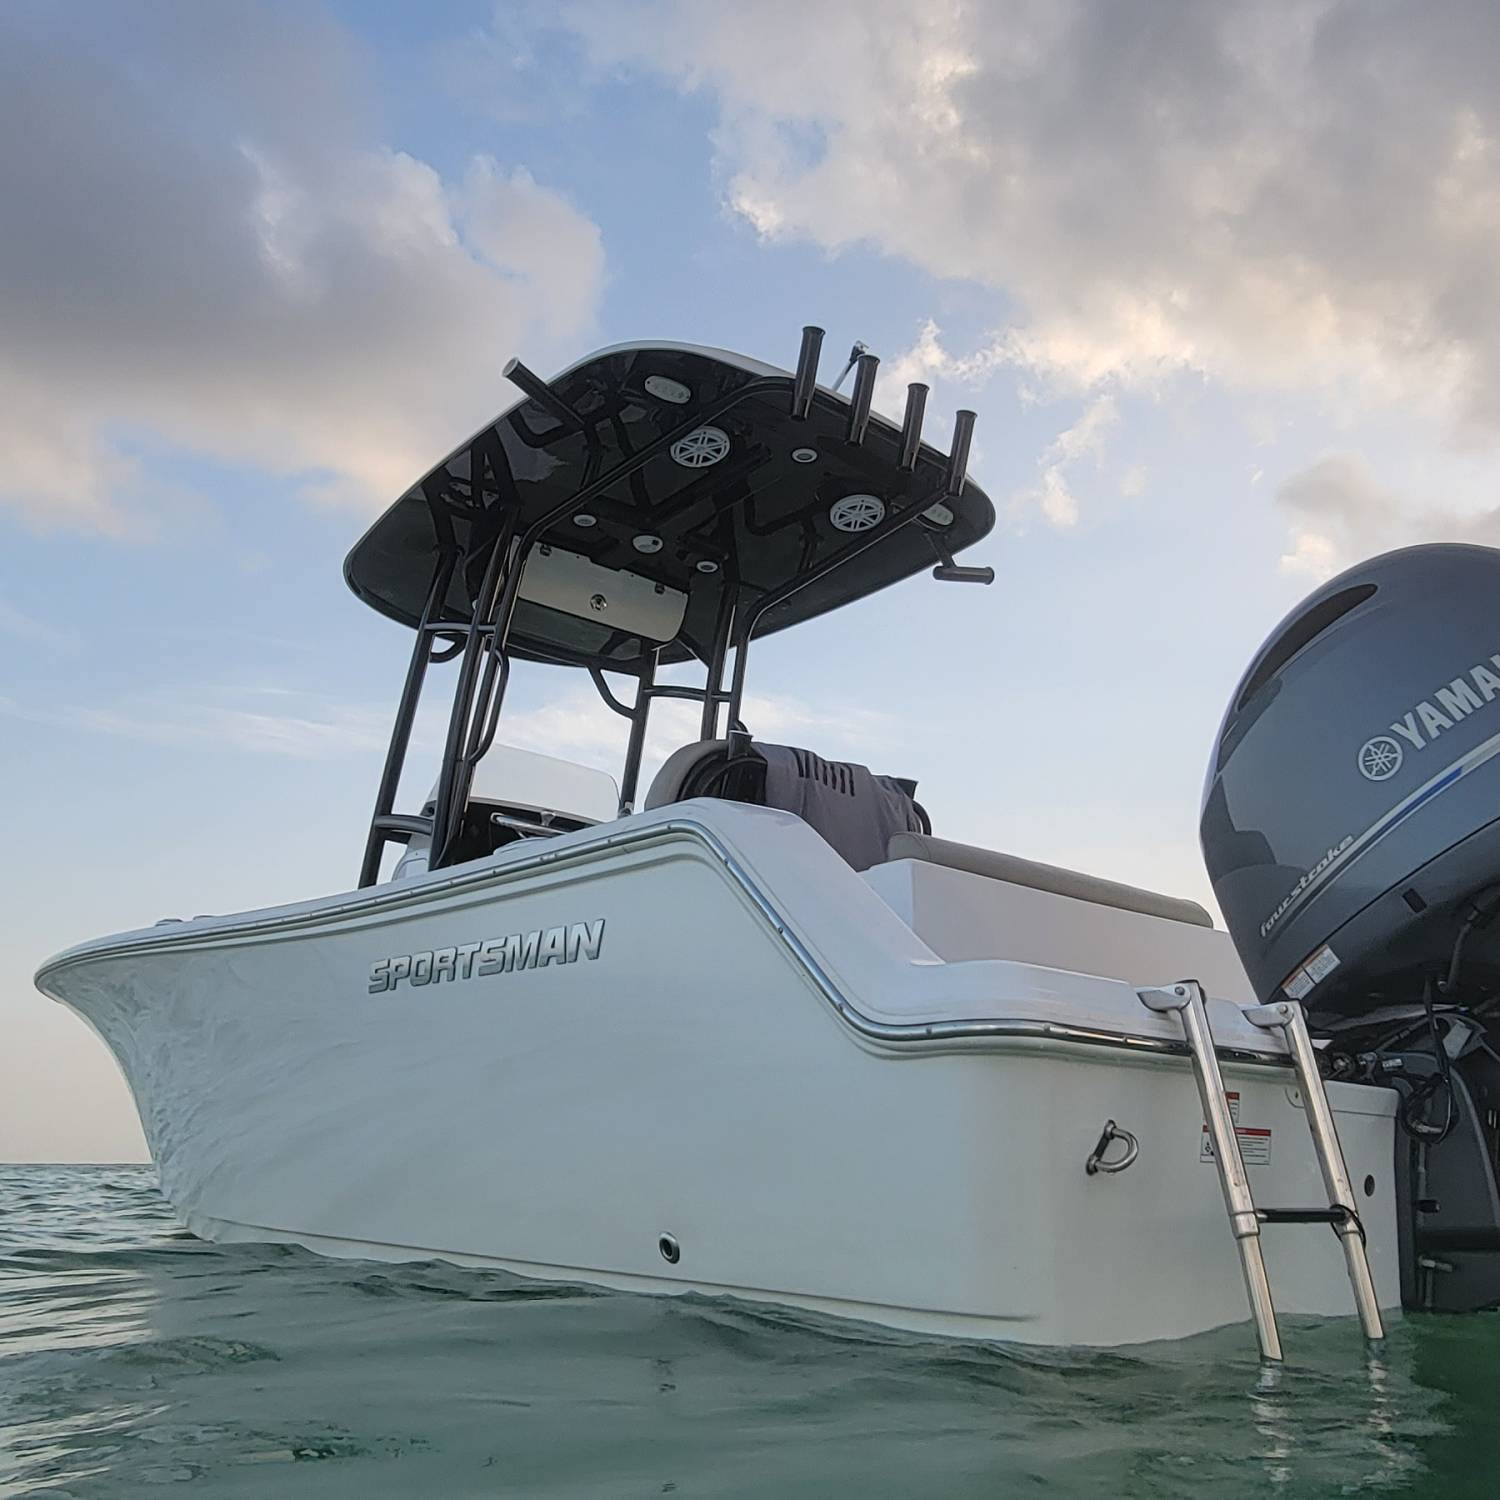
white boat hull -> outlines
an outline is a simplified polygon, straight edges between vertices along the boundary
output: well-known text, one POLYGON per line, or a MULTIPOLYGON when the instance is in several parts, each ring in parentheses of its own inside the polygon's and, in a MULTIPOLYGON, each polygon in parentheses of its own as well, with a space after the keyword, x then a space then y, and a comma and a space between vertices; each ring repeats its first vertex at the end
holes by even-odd
MULTIPOLYGON (((81 946, 47 964, 37 981, 95 1027, 116 1055, 134 1094, 165 1192, 191 1229, 214 1240, 291 1240, 331 1254, 390 1259, 429 1257, 640 1291, 724 1293, 946 1336, 1109 1346, 1188 1335, 1245 1318, 1245 1295, 1215 1170, 1200 1158, 1202 1117, 1189 1061, 1173 1052, 1174 1022, 1143 1010, 1130 983, 995 957, 944 958, 796 818, 724 803, 689 803, 399 884, 245 916, 196 920, 81 946), (1140 1139, 1140 1159, 1120 1175, 1086 1175, 1084 1163, 1109 1118, 1140 1139), (556 930, 551 961, 504 973, 505 937, 556 930), (450 977, 381 989, 397 960, 448 951, 450 977)), ((1224 1073, 1255 1140, 1249 1174, 1260 1203, 1309 1206, 1325 1199, 1287 1068, 1228 1061, 1224 1073)), ((1399 1304, 1393 1170, 1393 1094, 1330 1084, 1340 1135, 1360 1203, 1381 1304, 1399 1304)), ((1352 1305, 1337 1240, 1324 1229, 1278 1225, 1265 1231, 1267 1261, 1281 1312, 1347 1315, 1352 1305)), ((1180 953, 1164 951, 1141 985, 1187 977, 1180 953)), ((1214 1022, 1230 1045, 1248 1029, 1222 1001, 1214 1022)))

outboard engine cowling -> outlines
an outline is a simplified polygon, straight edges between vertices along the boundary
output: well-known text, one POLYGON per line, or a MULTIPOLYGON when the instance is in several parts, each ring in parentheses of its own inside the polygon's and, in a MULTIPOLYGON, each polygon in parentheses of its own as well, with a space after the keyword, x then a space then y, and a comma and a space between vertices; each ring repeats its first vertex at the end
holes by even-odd
POLYGON ((1500 902, 1500 550, 1444 544, 1413 547, 1371 559, 1324 585, 1285 619, 1258 653, 1236 690, 1221 727, 1207 779, 1201 821, 1202 846, 1217 899, 1258 997, 1301 999, 1315 1019, 1412 999, 1424 978, 1451 965, 1462 932, 1465 978, 1500 980, 1500 930, 1485 927, 1491 902, 1500 902))
POLYGON ((1409 548, 1367 561, 1326 584, 1281 622, 1238 685, 1218 737, 1205 788, 1200 834, 1212 884, 1243 963, 1262 1002, 1289 996, 1304 1003, 1312 1028, 1326 1039, 1319 1064, 1332 1077, 1392 1088, 1398 1095, 1395 1176, 1403 1303, 1410 1307, 1458 1311, 1500 1304, 1500 550, 1445 544, 1409 548))

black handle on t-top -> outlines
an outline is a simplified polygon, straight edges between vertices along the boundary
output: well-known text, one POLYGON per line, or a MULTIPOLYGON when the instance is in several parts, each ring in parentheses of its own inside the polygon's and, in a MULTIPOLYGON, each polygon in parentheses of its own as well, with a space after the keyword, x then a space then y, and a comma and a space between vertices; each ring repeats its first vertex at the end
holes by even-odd
POLYGON ((995 575, 993 568, 956 565, 951 551, 937 530, 928 530, 927 535, 928 540, 939 560, 939 565, 933 568, 932 575, 937 581, 956 582, 969 582, 987 585, 994 583, 995 575))
POLYGON ((512 358, 503 366, 502 375, 540 405, 565 426, 581 431, 585 424, 577 412, 550 388, 548 384, 516 358, 512 358))
POLYGON ((926 384, 915 382, 909 384, 900 440, 899 459, 899 469, 909 471, 914 468, 920 445, 922 425, 929 388, 926 384))
POLYGON ((799 421, 808 418, 816 386, 816 380, 822 343, 825 331, 820 327, 809 325, 804 327, 794 383, 792 401, 792 416, 799 421))
POLYGON ((990 567, 975 567, 950 564, 935 567, 932 572, 933 578, 938 581, 953 582, 970 582, 990 586, 995 580, 995 570, 990 567))
POLYGON ((944 495, 957 497, 962 494, 966 478, 966 472, 976 415, 973 410, 959 410, 955 417, 953 440, 946 470, 944 495))
POLYGON ((866 352, 858 355, 856 362, 855 379, 846 435, 848 443, 859 445, 863 442, 868 425, 874 388, 879 362, 878 356, 866 352))

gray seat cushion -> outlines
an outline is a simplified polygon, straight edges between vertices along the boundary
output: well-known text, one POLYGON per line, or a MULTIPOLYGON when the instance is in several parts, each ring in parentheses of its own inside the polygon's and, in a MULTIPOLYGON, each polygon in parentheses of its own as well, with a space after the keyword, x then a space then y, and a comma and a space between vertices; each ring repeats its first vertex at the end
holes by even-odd
POLYGON ((1211 928, 1213 919, 1199 904, 995 851, 916 833, 898 833, 889 840, 887 854, 889 860, 915 859, 1006 882, 1098 904, 1211 928))
POLYGON ((681 800, 684 786, 692 773, 707 759, 723 756, 727 748, 727 739, 714 739, 688 743, 671 754, 663 764, 653 779, 644 803, 644 810, 651 810, 681 800))
POLYGON ((874 774, 858 763, 828 761, 806 749, 755 742, 739 757, 730 762, 726 740, 711 740, 686 745, 669 757, 653 780, 643 805, 648 811, 697 796, 721 797, 790 812, 800 817, 856 869, 863 870, 885 859, 890 835, 903 829, 918 830, 927 826, 904 782, 874 774))

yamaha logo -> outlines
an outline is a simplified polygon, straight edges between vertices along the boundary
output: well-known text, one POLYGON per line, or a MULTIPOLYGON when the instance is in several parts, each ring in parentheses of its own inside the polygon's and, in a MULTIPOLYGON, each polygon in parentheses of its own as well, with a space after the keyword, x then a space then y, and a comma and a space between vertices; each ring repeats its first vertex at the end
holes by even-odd
POLYGON ((1470 667, 1465 673, 1436 688, 1429 697, 1415 704, 1409 711, 1389 724, 1387 733, 1376 735, 1362 745, 1357 754, 1358 769, 1366 779, 1378 782, 1392 778, 1401 768, 1407 750, 1420 752, 1500 696, 1500 652, 1470 667))
POLYGON ((1360 771, 1368 780, 1381 781, 1391 778, 1401 767, 1404 755, 1401 745, 1390 736, 1382 735, 1371 739, 1362 746, 1357 757, 1360 771))

